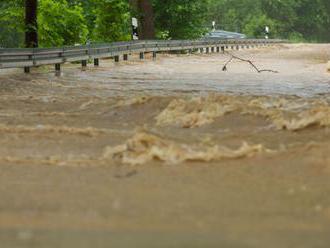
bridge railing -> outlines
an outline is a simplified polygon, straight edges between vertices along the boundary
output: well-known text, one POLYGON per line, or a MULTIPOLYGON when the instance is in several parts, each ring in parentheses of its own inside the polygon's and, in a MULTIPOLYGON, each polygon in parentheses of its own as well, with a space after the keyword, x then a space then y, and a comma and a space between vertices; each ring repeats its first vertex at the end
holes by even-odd
POLYGON ((284 42, 281 40, 243 39, 231 40, 212 40, 206 39, 204 40, 156 40, 138 41, 120 42, 100 44, 92 44, 84 46, 70 46, 58 48, 9 49, 0 48, 0 69, 9 68, 28 68, 42 65, 61 64, 68 62, 85 61, 91 59, 96 59, 119 56, 124 54, 135 53, 170 51, 177 51, 191 49, 197 49, 211 47, 220 47, 224 49, 229 46, 249 46, 253 45, 257 46, 262 45, 270 45, 284 42))

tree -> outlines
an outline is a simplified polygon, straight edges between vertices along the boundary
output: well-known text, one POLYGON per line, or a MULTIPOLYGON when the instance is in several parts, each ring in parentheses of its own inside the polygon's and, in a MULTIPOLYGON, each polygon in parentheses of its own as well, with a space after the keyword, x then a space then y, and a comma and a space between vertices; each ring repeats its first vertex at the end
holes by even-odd
POLYGON ((130 10, 129 6, 128 1, 118 0, 96 0, 96 11, 95 29, 93 32, 93 40, 102 42, 121 41, 129 40, 131 37, 130 10))
POLYGON ((25 0, 25 46, 29 48, 34 47, 38 47, 38 33, 37 14, 38 0, 25 0))
POLYGON ((283 38, 287 39, 325 42, 330 41, 330 0, 324 0, 187 0, 9 0, 0 0, 0 47, 34 47, 38 46, 42 47, 81 44, 85 43, 87 39, 100 42, 122 41, 130 39, 131 31, 131 17, 138 17, 140 24, 140 39, 151 39, 155 37, 163 39, 193 39, 202 37, 204 33, 211 29, 211 21, 216 21, 217 28, 232 31, 244 32, 250 37, 263 37, 265 25, 271 26, 271 38, 283 38))
POLYGON ((152 4, 149 0, 130 0, 130 2, 134 15, 140 20, 139 37, 141 39, 154 39, 155 37, 155 33, 154 14, 154 10, 152 4))
POLYGON ((21 47, 24 43, 25 28, 24 21, 24 2, 15 0, 11 1, 0 0, 0 47, 21 47))
POLYGON ((86 23, 88 30, 88 39, 93 39, 93 33, 95 29, 96 25, 97 13, 96 14, 97 9, 98 1, 92 0, 67 0, 70 7, 71 8, 75 6, 78 6, 82 8, 83 18, 85 23, 86 23))
POLYGON ((38 16, 39 22, 39 30, 40 42, 41 46, 46 47, 62 46, 64 45, 85 44, 87 39, 88 31, 86 23, 83 14, 83 9, 78 5, 70 6, 66 0, 41 0, 39 6, 39 12, 38 16))
POLYGON ((265 36, 265 26, 269 27, 271 31, 270 36, 270 38, 277 37, 278 35, 278 23, 265 15, 260 15, 262 16, 254 16, 250 18, 246 24, 243 29, 243 33, 252 38, 264 38, 265 36))
POLYGON ((199 38, 206 31, 205 27, 205 23, 207 15, 208 0, 154 0, 155 18, 156 25, 157 29, 158 37, 164 37, 164 33, 167 37, 165 38, 176 39, 190 39, 199 38))

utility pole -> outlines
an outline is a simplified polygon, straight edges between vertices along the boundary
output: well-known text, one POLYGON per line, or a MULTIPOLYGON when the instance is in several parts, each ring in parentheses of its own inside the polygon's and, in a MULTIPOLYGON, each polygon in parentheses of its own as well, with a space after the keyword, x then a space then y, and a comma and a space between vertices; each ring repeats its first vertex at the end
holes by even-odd
POLYGON ((38 31, 37 16, 38 0, 25 0, 25 46, 28 48, 33 48, 38 47, 38 31))

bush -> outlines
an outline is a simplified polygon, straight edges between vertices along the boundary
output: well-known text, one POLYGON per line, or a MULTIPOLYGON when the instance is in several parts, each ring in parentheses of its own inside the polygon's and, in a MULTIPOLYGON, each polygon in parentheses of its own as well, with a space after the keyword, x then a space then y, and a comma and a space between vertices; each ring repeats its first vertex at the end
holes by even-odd
POLYGON ((248 37, 255 38, 264 38, 265 36, 265 28, 267 25, 270 29, 270 33, 269 36, 271 38, 277 38, 278 34, 279 26, 276 21, 273 20, 263 15, 260 16, 254 16, 247 21, 245 27, 244 25, 243 31, 248 37))
POLYGON ((131 37, 131 27, 129 7, 128 2, 120 0, 98 0, 96 3, 96 14, 95 29, 92 36, 93 40, 98 41, 104 42, 121 41, 129 40, 131 37))
POLYGON ((297 32, 292 32, 294 33, 290 33, 288 39, 293 42, 306 42, 306 41, 301 33, 297 32))
POLYGON ((38 17, 39 43, 41 47, 48 47, 68 45, 73 45, 77 43, 85 43, 87 39, 88 31, 87 26, 84 19, 83 13, 83 9, 78 5, 73 6, 69 6, 66 0, 41 0, 39 4, 38 17))
POLYGON ((24 45, 24 9, 20 2, 12 1, 6 2, 0 2, 0 10, 1 8, 0 17, 0 47, 19 47, 24 45))

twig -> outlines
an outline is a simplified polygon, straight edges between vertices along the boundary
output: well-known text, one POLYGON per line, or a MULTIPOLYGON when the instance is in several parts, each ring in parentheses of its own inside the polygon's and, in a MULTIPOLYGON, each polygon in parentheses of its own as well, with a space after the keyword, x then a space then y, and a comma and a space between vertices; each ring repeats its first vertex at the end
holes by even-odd
POLYGON ((244 59, 232 54, 228 52, 224 52, 227 54, 231 56, 231 57, 225 64, 222 69, 223 71, 227 71, 227 65, 233 61, 235 59, 236 59, 240 61, 249 63, 258 73, 266 72, 279 73, 278 71, 268 69, 264 69, 260 70, 257 66, 255 66, 251 60, 244 59))

